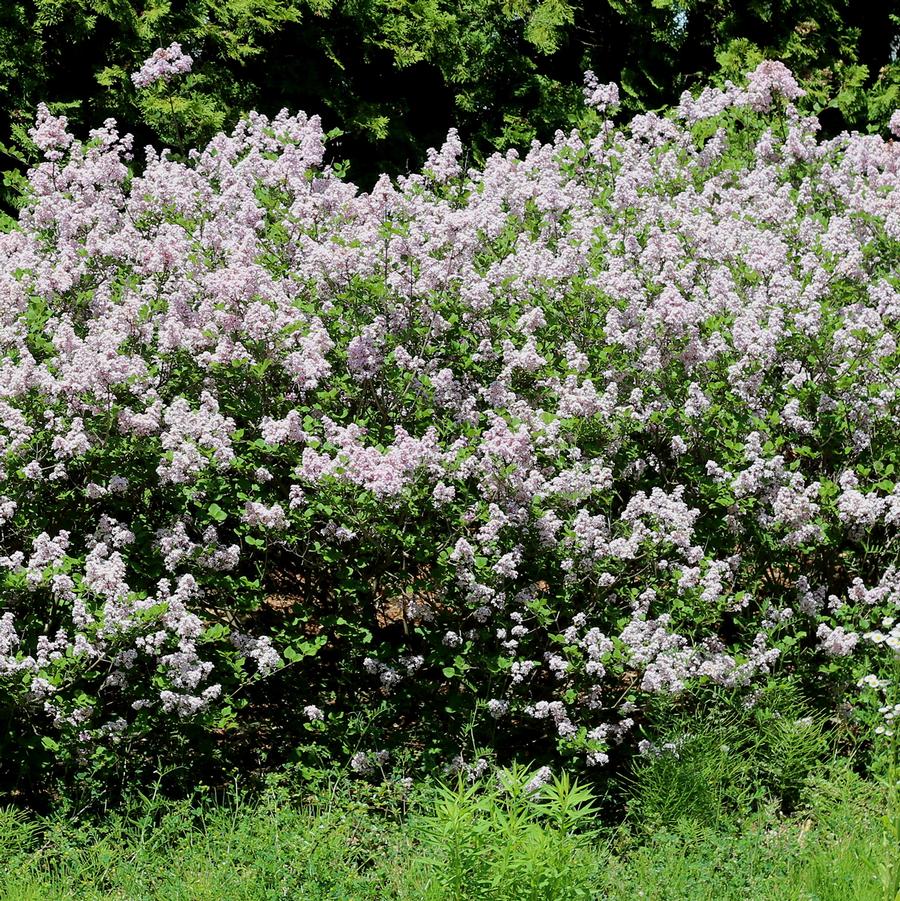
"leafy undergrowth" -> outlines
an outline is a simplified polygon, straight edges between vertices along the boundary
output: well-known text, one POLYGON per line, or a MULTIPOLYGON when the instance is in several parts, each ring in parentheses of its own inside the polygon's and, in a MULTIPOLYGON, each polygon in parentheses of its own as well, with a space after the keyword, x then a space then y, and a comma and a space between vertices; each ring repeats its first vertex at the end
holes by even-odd
POLYGON ((648 829, 638 813, 617 829, 605 829, 589 791, 563 777, 542 783, 543 775, 509 770, 500 779, 454 787, 417 786, 405 803, 379 810, 353 786, 339 781, 298 803, 283 785, 253 803, 237 795, 213 802, 175 803, 144 796, 131 810, 89 823, 61 814, 38 820, 8 809, 0 813, 0 856, 7 865, 0 879, 0 897, 13 899, 98 898, 157 899, 542 899, 817 899, 883 899, 882 879, 896 850, 884 838, 885 795, 875 782, 864 779, 842 764, 834 764, 807 778, 791 817, 764 805, 753 816, 695 814, 648 829))

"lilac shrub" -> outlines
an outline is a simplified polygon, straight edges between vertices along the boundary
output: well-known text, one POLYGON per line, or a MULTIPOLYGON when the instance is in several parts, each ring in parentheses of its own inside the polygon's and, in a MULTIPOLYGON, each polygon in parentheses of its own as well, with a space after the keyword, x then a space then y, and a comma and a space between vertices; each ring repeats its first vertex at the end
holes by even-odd
MULTIPOLYGON (((73 760, 115 747, 148 754, 160 729, 214 732, 241 722, 241 704, 292 676, 277 715, 315 730, 340 729, 349 713, 382 705, 420 723, 471 722, 481 736, 528 736, 529 744, 601 766, 617 743, 636 743, 646 705, 661 695, 686 698, 712 684, 751 699, 776 669, 814 681, 851 666, 862 635, 897 609, 898 443, 900 144, 857 134, 817 141, 817 122, 794 107, 802 92, 783 65, 764 62, 742 87, 708 88, 667 116, 647 114, 615 127, 616 88, 586 76, 590 126, 465 172, 455 132, 420 172, 361 193, 323 166, 324 138, 318 117, 254 114, 182 162, 149 148, 140 175, 131 170, 132 143, 109 120, 82 144, 43 107, 33 134, 46 159, 29 174, 32 196, 15 230, 0 236, 0 665, 3 711, 16 728, 73 760)), ((141 76, 146 81, 189 66, 175 53, 141 76)))

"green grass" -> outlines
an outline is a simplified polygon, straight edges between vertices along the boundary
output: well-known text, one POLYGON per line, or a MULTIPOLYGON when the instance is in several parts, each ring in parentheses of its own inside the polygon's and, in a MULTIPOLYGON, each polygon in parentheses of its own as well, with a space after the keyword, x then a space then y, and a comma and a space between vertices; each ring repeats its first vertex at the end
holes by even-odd
POLYGON ((646 830, 634 818, 616 829, 603 830, 586 791, 562 779, 537 796, 524 790, 526 774, 512 773, 506 784, 422 789, 409 814, 380 812, 340 785, 314 804, 290 803, 284 789, 252 803, 235 796, 217 803, 166 803, 148 797, 128 813, 111 814, 98 822, 81 822, 59 815, 38 819, 8 809, 0 812, 0 899, 57 899, 441 899, 673 899, 802 899, 806 901, 885 901, 881 872, 900 852, 884 839, 885 796, 880 787, 839 765, 806 779, 793 815, 785 818, 770 806, 750 817, 684 818, 646 830))
POLYGON ((804 901, 884 901, 881 874, 893 851, 884 842, 885 799, 880 789, 845 770, 833 770, 826 778, 815 777, 808 781, 804 802, 790 819, 767 811, 739 825, 727 822, 714 829, 686 819, 638 844, 628 843, 611 859, 607 876, 608 898, 689 899, 717 901, 755 899, 796 899, 804 901))

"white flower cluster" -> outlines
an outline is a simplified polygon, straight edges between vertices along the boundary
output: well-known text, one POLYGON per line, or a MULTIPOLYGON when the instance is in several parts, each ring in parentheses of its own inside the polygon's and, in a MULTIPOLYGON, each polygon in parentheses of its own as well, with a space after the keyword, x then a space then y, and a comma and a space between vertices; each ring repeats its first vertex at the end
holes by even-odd
POLYGON ((146 88, 157 82, 167 82, 177 75, 185 74, 191 71, 193 60, 191 56, 183 52, 180 43, 174 42, 165 48, 158 48, 150 57, 145 60, 140 69, 132 74, 131 79, 137 88, 146 88))

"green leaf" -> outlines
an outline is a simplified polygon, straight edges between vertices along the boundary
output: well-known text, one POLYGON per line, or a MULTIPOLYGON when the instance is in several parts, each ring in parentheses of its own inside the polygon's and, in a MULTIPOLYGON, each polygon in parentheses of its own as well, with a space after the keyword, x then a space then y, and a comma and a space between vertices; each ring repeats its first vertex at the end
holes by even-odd
POLYGON ((209 507, 207 511, 211 518, 217 522, 222 522, 227 518, 227 514, 217 503, 213 503, 209 507))

